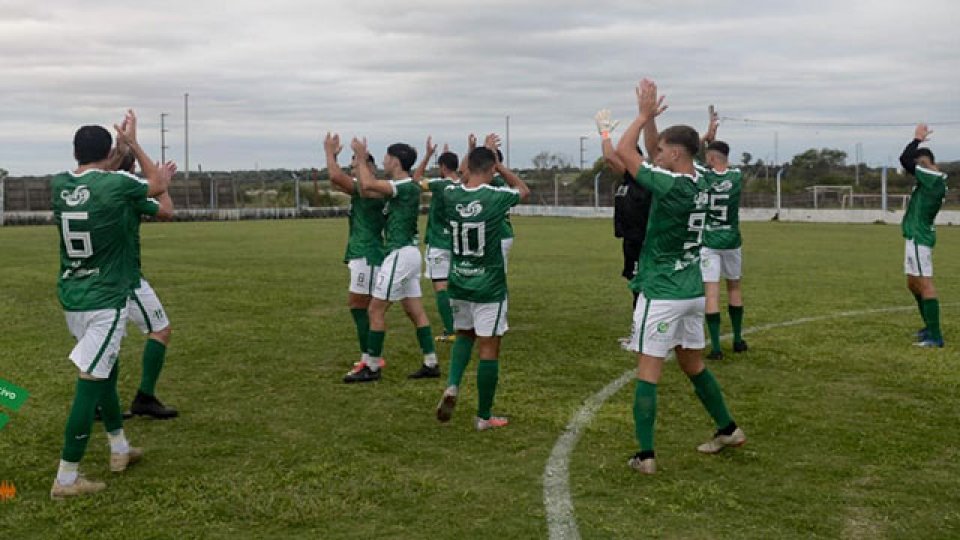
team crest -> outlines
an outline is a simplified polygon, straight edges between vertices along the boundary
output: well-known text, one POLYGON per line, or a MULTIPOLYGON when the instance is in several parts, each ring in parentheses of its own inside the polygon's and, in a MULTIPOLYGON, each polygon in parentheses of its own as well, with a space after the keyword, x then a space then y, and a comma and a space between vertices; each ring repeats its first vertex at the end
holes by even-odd
POLYGON ((473 217, 478 215, 482 212, 483 208, 479 201, 472 201, 467 205, 457 204, 455 208, 462 218, 466 218, 473 217))
POLYGON ((669 322, 662 322, 658 323, 657 328, 656 328, 658 333, 664 333, 668 330, 669 326, 669 322))
POLYGON ((722 192, 731 190, 733 187, 733 183, 729 180, 724 180, 723 182, 718 184, 714 186, 714 190, 722 192))
POLYGON ((72 193, 68 190, 62 190, 60 195, 67 205, 71 207, 79 206, 84 204, 90 199, 90 193, 86 185, 80 185, 75 188, 72 193))

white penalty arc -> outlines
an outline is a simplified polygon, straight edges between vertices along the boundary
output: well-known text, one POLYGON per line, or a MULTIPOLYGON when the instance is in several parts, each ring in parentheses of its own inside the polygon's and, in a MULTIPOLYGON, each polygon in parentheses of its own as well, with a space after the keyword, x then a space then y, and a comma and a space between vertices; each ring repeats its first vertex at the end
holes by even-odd
MULTIPOLYGON (((586 426, 590 424, 597 412, 608 399, 635 377, 635 369, 630 369, 585 400, 583 404, 574 414, 554 446, 545 467, 543 477, 543 495, 549 536, 550 540, 578 540, 580 536, 576 520, 569 482, 570 457, 586 426)), ((798 318, 793 320, 756 326, 745 329, 742 333, 746 335, 772 329, 788 327, 840 318, 861 316, 903 311, 916 310, 917 306, 901 306, 851 311, 845 311, 823 316, 798 318)), ((943 308, 957 304, 942 304, 943 308)))

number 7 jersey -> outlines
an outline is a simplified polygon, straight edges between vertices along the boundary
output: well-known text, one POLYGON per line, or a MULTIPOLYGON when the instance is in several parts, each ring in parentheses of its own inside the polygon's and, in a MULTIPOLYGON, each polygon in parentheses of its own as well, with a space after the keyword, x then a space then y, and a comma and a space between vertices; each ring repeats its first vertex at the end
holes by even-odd
POLYGON ((51 183, 52 193, 52 208, 60 236, 60 274, 58 280, 58 297, 65 311, 84 311, 122 308, 126 303, 128 294, 135 288, 139 278, 138 254, 132 240, 139 225, 139 207, 148 195, 148 184, 132 174, 91 169, 79 174, 64 172, 54 177, 51 183))
POLYGON ((519 203, 519 192, 510 188, 493 186, 486 184, 471 188, 456 183, 445 188, 442 193, 443 199, 444 219, 449 225, 451 236, 451 266, 448 289, 451 298, 478 303, 500 302, 507 297, 507 286, 501 242, 504 236, 504 223, 511 207, 519 203))

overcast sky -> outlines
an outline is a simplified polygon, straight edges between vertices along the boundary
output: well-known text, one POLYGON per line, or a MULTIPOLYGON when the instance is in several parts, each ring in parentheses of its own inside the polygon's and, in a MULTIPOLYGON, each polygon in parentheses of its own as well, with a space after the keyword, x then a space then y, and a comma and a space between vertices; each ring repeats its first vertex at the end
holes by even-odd
POLYGON ((842 127, 790 125, 786 123, 909 124, 926 120, 934 130, 931 146, 940 159, 960 159, 960 4, 957 0, 655 1, 509 1, 463 2, 435 0, 321 2, 288 0, 212 2, 199 0, 154 2, 0 1, 0 166, 15 174, 44 174, 72 167, 71 135, 80 124, 112 124, 131 106, 140 116, 140 139, 149 153, 159 158, 159 115, 167 113, 169 157, 184 165, 183 94, 190 94, 190 167, 208 170, 322 166, 321 137, 328 129, 344 136, 367 135, 378 164, 387 144, 403 140, 421 149, 427 134, 462 151, 467 133, 504 132, 506 115, 510 116, 511 166, 529 168, 532 156, 542 149, 564 154, 577 165, 582 135, 588 164, 600 155, 592 116, 605 106, 626 123, 636 113, 633 85, 643 75, 656 79, 670 106, 659 124, 688 123, 702 130, 710 102, 727 118, 787 122, 772 125, 725 119, 719 131, 737 159, 743 151, 765 160, 785 160, 808 147, 838 147, 853 156, 855 143, 861 142, 866 163, 892 162, 912 136, 913 126, 842 127))

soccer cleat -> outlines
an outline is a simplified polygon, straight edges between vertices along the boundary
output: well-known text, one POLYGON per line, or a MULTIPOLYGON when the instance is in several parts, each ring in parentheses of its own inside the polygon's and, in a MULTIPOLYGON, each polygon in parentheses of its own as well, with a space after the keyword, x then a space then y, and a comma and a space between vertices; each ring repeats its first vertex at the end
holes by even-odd
POLYGON ((722 360, 724 357, 722 351, 718 350, 713 350, 705 356, 709 360, 722 360))
POLYGON ((429 366, 422 364, 418 370, 408 375, 409 379, 438 378, 439 378, 441 374, 440 370, 439 365, 429 366))
POLYGON ((495 428, 503 427, 509 424, 508 418, 491 416, 489 419, 483 419, 479 417, 476 418, 476 431, 483 431, 495 428))
POLYGON ((731 435, 724 435, 717 431, 712 439, 698 446, 697 450, 702 453, 711 454, 717 453, 727 447, 738 447, 744 445, 747 439, 743 431, 738 427, 731 435))
POLYGON ((69 497, 92 494, 102 491, 106 487, 105 483, 86 479, 83 475, 79 475, 74 483, 69 485, 62 485, 55 479, 50 492, 51 499, 56 500, 62 500, 69 497))
POLYGON ((445 330, 443 333, 435 337, 435 341, 439 343, 446 343, 451 344, 455 342, 456 338, 456 333, 447 333, 445 330))
POLYGON ((655 458, 650 458, 642 459, 640 451, 628 460, 628 466, 642 474, 653 475, 656 471, 656 465, 655 458))
POLYGON ((748 348, 746 341, 740 340, 742 341, 735 341, 733 344, 733 349, 735 353, 747 352, 748 348))
MULTIPOLYGON (((355 362, 352 367, 350 371, 347 372, 347 376, 348 375, 355 373, 361 370, 365 366, 367 365, 365 361, 361 360, 362 361, 355 362)), ((384 368, 386 364, 384 358, 380 358, 378 363, 380 368, 384 368)))
POLYGON ((927 338, 914 344, 914 346, 925 348, 944 348, 944 340, 942 339, 936 340, 931 338, 927 338))
POLYGON ((458 387, 451 385, 445 389, 436 409, 436 416, 439 422, 447 422, 451 419, 456 404, 458 393, 458 387))
POLYGON ((129 447, 129 451, 126 453, 111 453, 110 460, 110 470, 113 472, 122 472, 126 470, 128 466, 132 465, 139 462, 143 455, 143 449, 136 447, 129 447))
POLYGON ((921 342, 927 340, 929 337, 929 330, 925 327, 915 332, 915 338, 917 342, 921 342))
POLYGON ((138 391, 131 405, 129 413, 132 415, 147 416, 157 419, 168 419, 177 417, 179 413, 174 408, 167 407, 154 396, 145 394, 138 390, 138 391))
POLYGON ((355 383, 359 382, 361 383, 377 381, 381 379, 381 370, 373 371, 367 365, 363 365, 361 369, 358 371, 350 373, 343 377, 343 383, 355 383))

